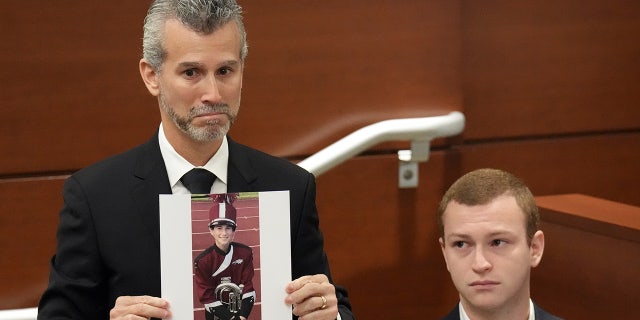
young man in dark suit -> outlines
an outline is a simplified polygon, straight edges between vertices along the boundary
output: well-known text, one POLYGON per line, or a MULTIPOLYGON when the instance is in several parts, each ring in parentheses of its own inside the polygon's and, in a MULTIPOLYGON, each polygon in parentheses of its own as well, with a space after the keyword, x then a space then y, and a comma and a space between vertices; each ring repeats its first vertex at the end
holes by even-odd
POLYGON ((534 304, 530 297, 530 271, 540 263, 544 249, 544 234, 539 228, 539 214, 533 195, 523 182, 509 173, 494 169, 481 169, 469 173, 458 179, 447 191, 443 197, 438 208, 439 240, 444 258, 453 282, 459 293, 460 303, 443 319, 448 320, 557 320, 558 318, 549 314, 534 304))
POLYGON ((215 181, 209 190, 213 193, 290 190, 291 219, 292 281, 283 288, 289 294, 284 302, 292 305, 294 318, 303 315, 318 319, 353 319, 345 290, 331 283, 329 265, 324 251, 315 202, 315 180, 311 174, 287 161, 273 157, 233 141, 226 135, 239 111, 244 61, 247 52, 246 35, 242 20, 242 9, 232 0, 156 0, 152 4, 145 19, 143 42, 143 56, 139 64, 140 73, 149 92, 158 99, 161 121, 158 132, 145 144, 79 171, 66 181, 64 189, 64 205, 61 211, 56 254, 51 261, 50 282, 40 301, 38 319, 134 319, 167 318, 171 316, 170 302, 160 298, 159 194, 190 193, 180 178, 194 168, 200 168, 215 174, 215 181))

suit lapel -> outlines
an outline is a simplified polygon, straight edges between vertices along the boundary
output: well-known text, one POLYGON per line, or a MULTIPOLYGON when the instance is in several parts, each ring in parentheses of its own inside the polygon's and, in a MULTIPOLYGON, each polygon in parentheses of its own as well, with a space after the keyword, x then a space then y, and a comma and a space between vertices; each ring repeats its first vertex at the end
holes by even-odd
POLYGON ((441 320, 458 320, 460 319, 459 304, 457 304, 453 310, 445 317, 441 320))
POLYGON ((257 178, 255 171, 252 166, 249 157, 243 147, 229 138, 228 137, 229 151, 228 176, 228 181, 227 192, 231 193, 238 192, 248 192, 255 191, 253 185, 257 178))
POLYGON ((553 316, 555 315, 550 314, 544 310, 534 303, 535 317, 536 320, 560 320, 560 318, 553 316))
POLYGON ((132 190, 132 200, 138 208, 139 217, 142 219, 142 224, 147 234, 151 235, 152 238, 159 247, 159 194, 171 194, 172 192, 165 166, 160 150, 158 142, 157 132, 147 143, 138 148, 138 152, 133 174, 137 181, 132 190))

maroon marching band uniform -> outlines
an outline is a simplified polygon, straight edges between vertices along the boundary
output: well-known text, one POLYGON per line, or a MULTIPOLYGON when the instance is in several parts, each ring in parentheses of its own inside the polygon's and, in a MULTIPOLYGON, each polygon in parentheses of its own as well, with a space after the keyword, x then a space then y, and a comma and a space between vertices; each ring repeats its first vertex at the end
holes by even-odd
MULTIPOLYGON (((224 252, 215 245, 208 248, 197 257, 194 264, 196 289, 200 302, 210 307, 205 309, 206 313, 212 311, 213 314, 229 314, 228 307, 218 300, 214 292, 215 288, 222 283, 223 278, 230 277, 231 281, 238 285, 244 285, 242 292, 242 305, 238 315, 248 318, 248 316, 255 300, 255 291, 252 282, 254 271, 252 250, 248 246, 238 243, 232 242, 228 253, 224 252)), ((225 320, 230 318, 220 318, 225 320)))
MULTIPOLYGON (((218 320, 237 319, 241 316, 247 318, 253 306, 256 295, 253 285, 252 280, 254 274, 253 257, 252 249, 246 245, 231 241, 228 252, 225 252, 214 244, 201 253, 194 261, 194 279, 199 300, 205 307, 205 315, 207 320, 218 320), (216 295, 216 288, 223 283, 230 283, 241 288, 242 299, 239 310, 233 313, 228 290, 221 290, 216 295)), ((237 198, 230 195, 213 195, 214 202, 209 213, 210 218, 209 228, 211 229, 218 225, 227 225, 232 227, 234 232, 236 228, 236 210, 231 203, 237 198)))

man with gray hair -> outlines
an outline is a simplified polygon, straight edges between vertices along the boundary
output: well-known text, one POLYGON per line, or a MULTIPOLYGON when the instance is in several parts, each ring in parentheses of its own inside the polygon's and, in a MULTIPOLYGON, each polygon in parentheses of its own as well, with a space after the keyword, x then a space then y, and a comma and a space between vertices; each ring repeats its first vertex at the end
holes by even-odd
POLYGON ((284 302, 293 306, 293 317, 303 316, 310 319, 353 319, 346 291, 332 283, 328 261, 323 246, 315 201, 316 187, 313 175, 288 161, 271 156, 233 141, 226 135, 238 114, 247 47, 241 7, 234 0, 156 0, 151 4, 144 22, 143 57, 139 63, 139 70, 146 88, 158 100, 161 122, 155 135, 146 143, 81 170, 71 176, 65 183, 63 193, 64 205, 60 213, 56 252, 51 261, 50 282, 40 301, 38 319, 142 319, 171 317, 170 302, 160 298, 159 194, 255 192, 281 190, 290 190, 290 217, 292 282, 283 285, 287 295, 284 302), (203 183, 199 189, 193 188, 192 179, 203 183))

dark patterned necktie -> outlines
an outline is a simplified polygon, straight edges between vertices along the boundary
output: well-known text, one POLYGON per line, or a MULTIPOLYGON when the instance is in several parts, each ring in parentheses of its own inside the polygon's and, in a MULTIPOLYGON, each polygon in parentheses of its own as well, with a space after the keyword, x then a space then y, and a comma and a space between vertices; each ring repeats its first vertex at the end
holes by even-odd
POLYGON ((180 180, 187 189, 193 194, 209 194, 211 190, 211 187, 216 178, 214 174, 205 169, 199 168, 194 168, 182 176, 180 180))

